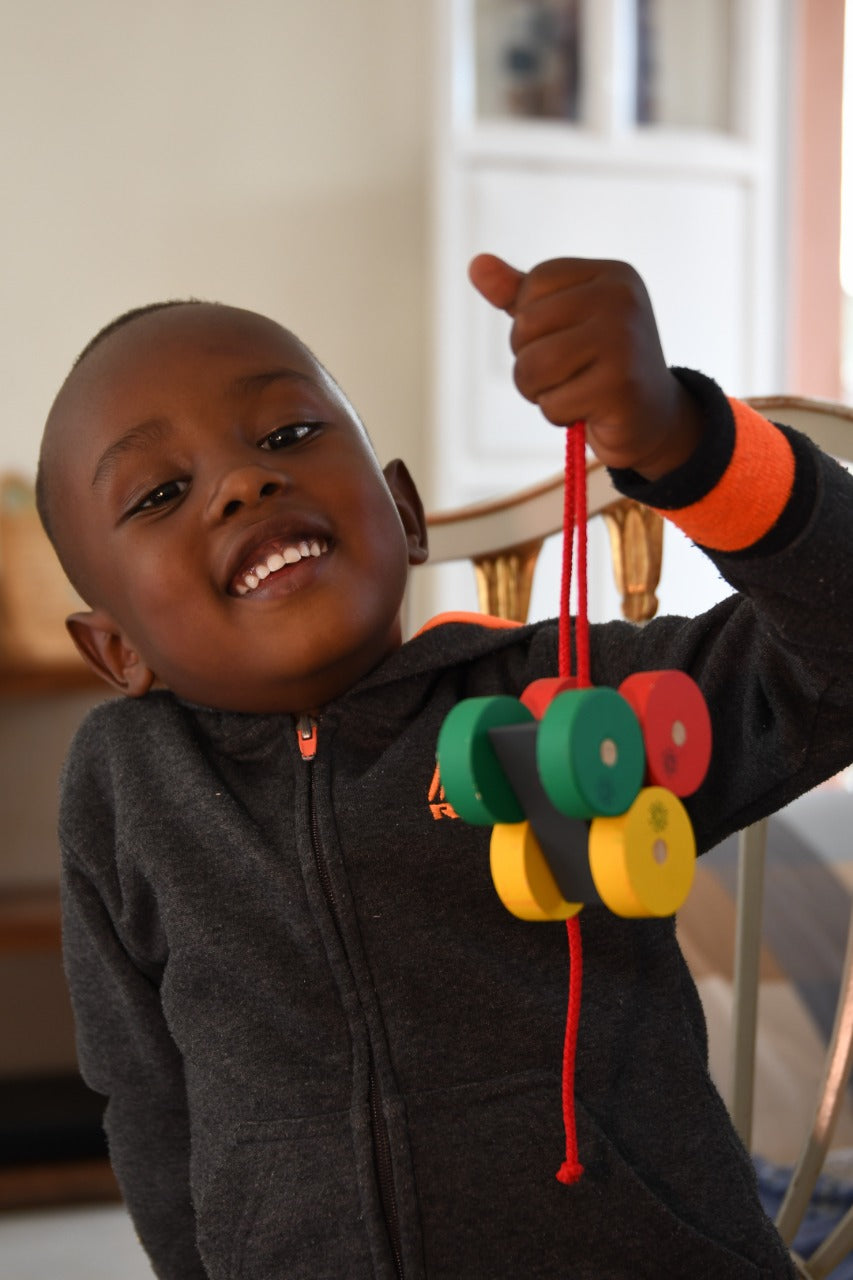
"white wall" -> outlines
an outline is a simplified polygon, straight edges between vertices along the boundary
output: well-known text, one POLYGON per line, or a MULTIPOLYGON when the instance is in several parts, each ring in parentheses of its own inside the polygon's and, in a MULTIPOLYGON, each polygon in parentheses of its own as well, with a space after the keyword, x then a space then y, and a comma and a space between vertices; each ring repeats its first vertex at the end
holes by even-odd
POLYGON ((163 297, 197 295, 265 311, 297 330, 337 376, 364 417, 383 459, 398 453, 424 472, 427 227, 426 194, 427 70, 424 59, 427 21, 421 5, 389 0, 132 0, 6 0, 0 20, 0 227, 2 298, 0 313, 0 467, 33 472, 44 414, 72 359, 99 326, 126 308, 163 297))

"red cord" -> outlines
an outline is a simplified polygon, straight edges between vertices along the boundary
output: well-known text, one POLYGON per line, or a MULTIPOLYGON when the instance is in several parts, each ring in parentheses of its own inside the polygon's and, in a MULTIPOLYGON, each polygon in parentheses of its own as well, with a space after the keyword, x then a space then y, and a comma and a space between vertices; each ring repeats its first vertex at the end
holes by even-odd
POLYGON ((577 553, 577 572, 578 592, 577 615, 577 687, 590 687, 589 626, 588 613, 587 566, 587 503, 585 429, 583 422, 577 422, 569 432, 574 445, 572 460, 576 493, 575 504, 575 518, 578 544, 577 553))
MULTIPOLYGON (((559 673, 562 678, 571 677, 571 616, 570 601, 575 533, 578 541, 577 569, 578 601, 576 624, 576 686, 588 687, 590 683, 589 636, 587 585, 587 512, 585 430, 583 422, 576 422, 568 429, 566 442, 563 557, 559 627, 559 673)), ((583 959, 579 913, 567 920, 569 955, 569 995, 563 1056, 562 1103, 566 1143, 566 1157, 556 1177, 567 1186, 578 1181, 584 1170, 578 1158, 574 1089, 576 1050, 581 1007, 583 959)))
POLYGON ((567 1186, 577 1182, 583 1173, 583 1166, 579 1163, 576 1125, 574 1091, 575 1061, 581 1002, 583 959, 579 915, 574 915, 567 923, 570 968, 569 979, 569 997, 563 1058, 562 1089, 562 1101, 566 1143, 566 1156, 556 1178, 567 1186))
POLYGON ((563 553, 559 626, 559 673, 562 678, 572 677, 572 638, 570 597, 573 575, 574 542, 577 537, 577 609, 575 635, 577 651, 575 681, 577 687, 588 687, 590 683, 587 566, 587 511, 585 429, 583 422, 576 422, 567 431, 566 442, 563 526, 563 553))
POLYGON ((576 517, 576 487, 572 480, 574 468, 574 455, 573 432, 570 427, 566 433, 563 523, 562 571, 560 600, 558 672, 561 678, 571 677, 572 657, 570 599, 573 569, 573 551, 576 517))

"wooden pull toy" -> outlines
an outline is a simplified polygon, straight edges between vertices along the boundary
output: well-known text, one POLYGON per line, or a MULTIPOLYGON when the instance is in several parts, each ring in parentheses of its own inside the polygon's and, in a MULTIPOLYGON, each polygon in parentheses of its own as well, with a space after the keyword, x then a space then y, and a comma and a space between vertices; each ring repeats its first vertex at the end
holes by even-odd
POLYGON ((672 670, 633 673, 617 690, 589 684, 588 631, 585 615, 585 541, 579 557, 578 672, 572 676, 567 649, 572 536, 585 531, 585 463, 582 423, 569 430, 560 677, 533 682, 518 699, 506 696, 472 698, 459 703, 446 718, 439 736, 437 754, 444 791, 460 819, 493 827, 490 854, 492 876, 501 901, 514 914, 525 920, 568 920, 586 904, 597 903, 624 917, 667 916, 682 906, 692 882, 696 851, 692 825, 681 800, 702 785, 711 757, 711 726, 707 705, 696 683, 683 672, 672 670))
POLYGON ((558 692, 538 721, 523 701, 506 696, 471 698, 459 703, 445 719, 438 741, 439 767, 448 799, 462 820, 494 827, 490 849, 491 873, 500 899, 513 914, 525 920, 566 920, 589 903, 600 903, 624 917, 668 916, 684 902, 692 881, 696 847, 691 824, 680 798, 692 794, 703 781, 710 759, 710 720, 703 696, 691 678, 676 670, 633 674, 617 689, 593 687, 558 692))
POLYGON ((696 853, 692 823, 681 801, 700 787, 711 758, 711 725, 705 699, 692 679, 680 671, 641 672, 627 677, 618 690, 591 686, 586 595, 586 479, 584 423, 575 423, 567 430, 563 562, 559 640, 559 677, 533 681, 518 700, 506 695, 463 700, 445 717, 436 752, 445 794, 459 817, 473 824, 491 825, 490 864, 496 892, 509 911, 525 921, 566 921, 571 966, 561 1088, 567 1151, 556 1178, 568 1186, 582 1177, 574 1110, 575 1055, 580 1017, 583 958, 579 913, 585 904, 602 904, 623 918, 671 916, 683 903, 692 884, 696 853), (578 543, 578 606, 575 626, 577 670, 572 672, 572 630, 569 609, 574 538, 578 543))

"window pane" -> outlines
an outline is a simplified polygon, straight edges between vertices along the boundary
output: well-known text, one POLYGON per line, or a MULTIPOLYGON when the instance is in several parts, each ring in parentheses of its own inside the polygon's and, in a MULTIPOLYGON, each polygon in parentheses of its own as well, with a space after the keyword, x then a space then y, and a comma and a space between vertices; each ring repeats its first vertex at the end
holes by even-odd
POLYGON ((478 114, 482 117, 515 117, 556 119, 574 121, 580 119, 580 41, 581 37, 580 0, 477 0, 475 11, 475 34, 478 114))
POLYGON ((731 107, 733 27, 732 0, 636 0, 637 48, 637 93, 636 118, 639 123, 684 128, 698 128, 727 132, 732 129, 731 107))

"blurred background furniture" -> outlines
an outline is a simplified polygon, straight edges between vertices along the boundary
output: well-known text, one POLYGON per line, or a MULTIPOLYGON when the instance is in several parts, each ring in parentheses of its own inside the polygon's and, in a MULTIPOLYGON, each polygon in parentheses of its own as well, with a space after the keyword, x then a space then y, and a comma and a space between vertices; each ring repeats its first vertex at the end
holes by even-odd
POLYGON ((64 617, 78 603, 38 523, 31 485, 20 477, 0 476, 0 778, 0 1024, 0 1209, 118 1198, 101 1128, 102 1100, 87 1090, 77 1072, 72 1019, 61 963, 58 854, 56 826, 59 771, 70 739, 85 712, 107 692, 79 659, 65 631, 64 617))

